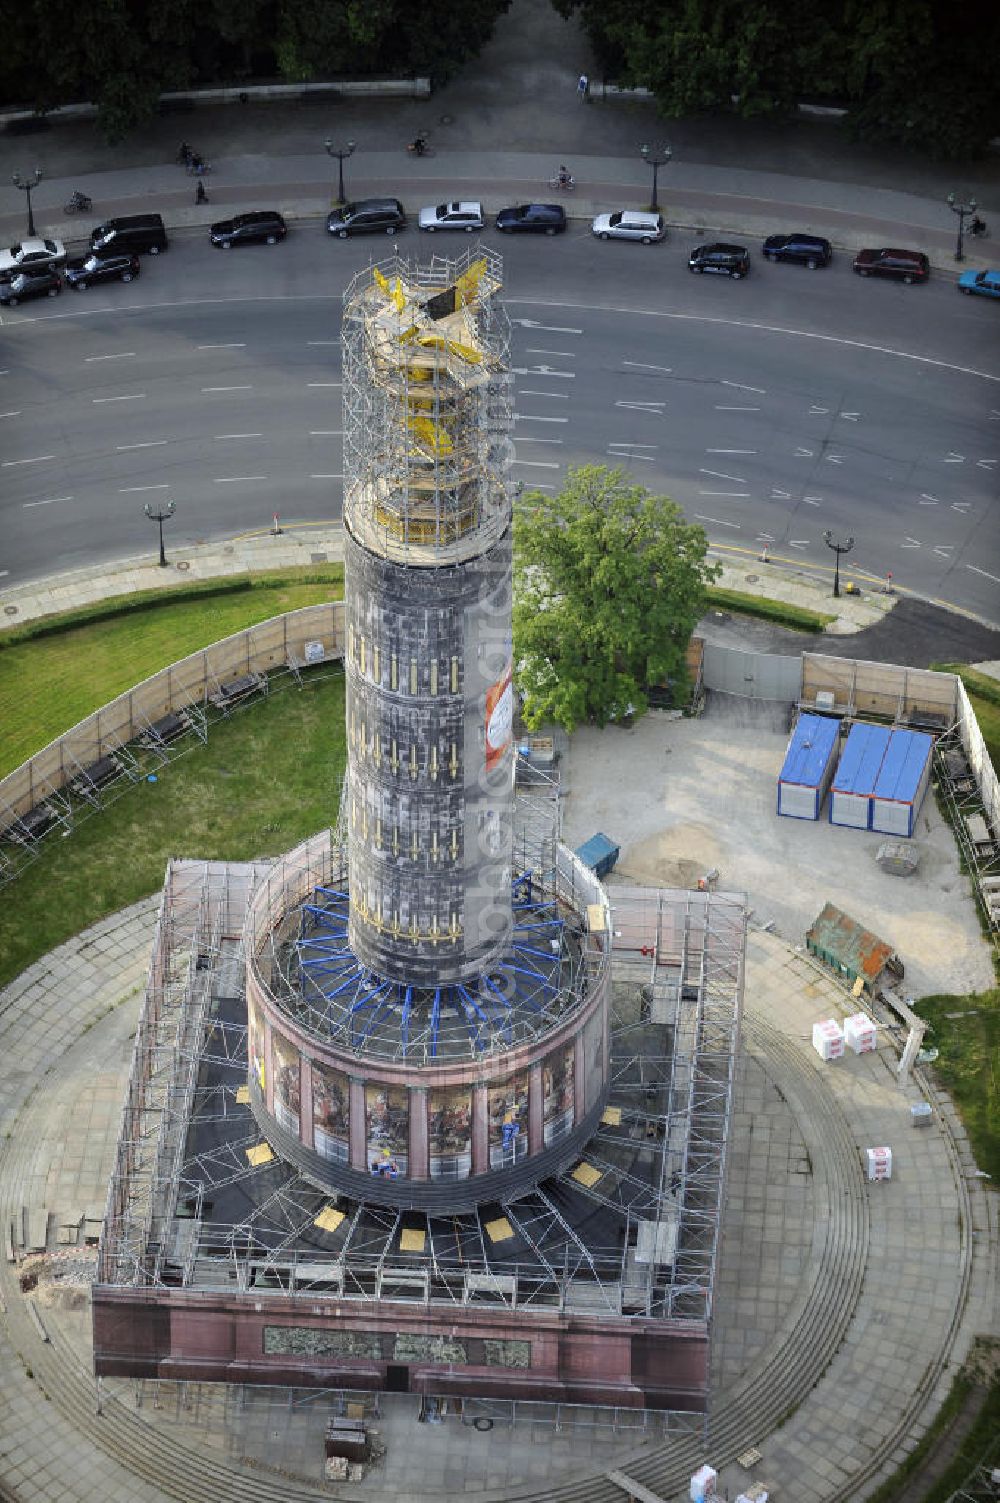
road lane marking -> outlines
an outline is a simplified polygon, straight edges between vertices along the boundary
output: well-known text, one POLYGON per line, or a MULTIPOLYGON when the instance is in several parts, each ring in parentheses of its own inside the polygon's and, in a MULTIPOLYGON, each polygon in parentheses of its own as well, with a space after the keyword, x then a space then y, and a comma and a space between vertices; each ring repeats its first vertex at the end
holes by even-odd
POLYGON ((144 492, 148 491, 168 489, 169 485, 166 483, 160 483, 137 486, 119 488, 119 494, 144 492))
POLYGON ((11 418, 22 415, 21 411, 10 411, 12 412, 0 413, 0 419, 7 418, 11 418))
POLYGON ((564 441, 560 439, 554 438, 539 437, 527 434, 518 437, 516 443, 532 442, 540 444, 563 446, 564 441))
POLYGON ((788 547, 797 548, 803 549, 809 546, 809 540, 788 540, 788 547))
POLYGON ((649 402, 622 400, 617 400, 615 404, 616 408, 640 411, 651 415, 664 416, 665 402, 649 402))
POLYGON ((514 459, 511 463, 526 467, 558 469, 560 465, 556 462, 528 461, 525 460, 514 459))
POLYGON ((96 405, 140 399, 145 399, 146 393, 131 394, 111 397, 96 398, 92 398, 92 403, 96 405))
POLYGON ((560 358, 575 358, 575 352, 560 351, 541 348, 527 348, 525 353, 532 354, 538 354, 560 358))
POLYGON ((730 449, 710 448, 705 451, 710 454, 733 455, 754 455, 759 451, 748 449, 730 449))
POLYGON ((951 509, 963 515, 967 513, 971 505, 969 502, 953 502, 951 505, 951 509))
POLYGON ((723 379, 720 384, 733 388, 758 394, 766 394, 766 389, 756 387, 751 385, 723 379))
POLYGON ((327 382, 307 382, 307 388, 312 389, 337 388, 341 388, 343 384, 342 381, 331 381, 327 382))
POLYGON ((547 392, 539 390, 527 389, 522 389, 521 395, 531 395, 554 399, 568 400, 568 393, 547 392))
POLYGON ((672 368, 664 367, 654 364, 625 360, 622 365, 635 369, 652 371, 657 373, 668 374, 672 374, 672 368))
POLYGON ((976 463, 978 467, 989 470, 993 468, 997 463, 996 459, 980 459, 976 463))
POLYGON ((343 480, 343 474, 339 472, 337 473, 323 473, 311 474, 309 478, 320 480, 343 480))
POLYGON ((528 421, 556 424, 565 424, 569 422, 568 418, 521 414, 514 414, 514 419, 521 422, 528 421))
POLYGON ((244 483, 254 481, 266 481, 269 477, 262 475, 252 475, 250 476, 222 477, 215 477, 212 483, 244 483))
POLYGON ((751 496, 749 492, 725 492, 705 490, 699 490, 698 494, 702 496, 711 497, 727 497, 734 498, 747 499, 751 496))
POLYGON ((737 412, 741 411, 758 412, 762 409, 758 406, 727 405, 715 404, 715 411, 733 411, 737 412))
POLYGON ((581 328, 547 326, 535 320, 523 318, 515 318, 510 322, 524 328, 544 332, 552 332, 580 335, 584 332, 581 328))
POLYGON ((306 342, 308 347, 326 347, 328 346, 339 347, 340 341, 336 340, 311 340, 306 342))
POLYGON ((309 436, 343 436, 343 430, 309 430, 309 436))
POLYGON ((252 385, 248 384, 238 385, 214 386, 201 388, 202 393, 217 393, 233 391, 253 390, 252 385))
POLYGON ((54 459, 53 455, 49 454, 15 461, 5 461, 0 467, 6 468, 11 467, 16 467, 54 459))
POLYGON ((201 351, 216 350, 239 348, 246 348, 246 343, 233 343, 205 344, 196 346, 196 349, 201 351))
POLYGON ((250 432, 246 433, 235 433, 216 435, 214 437, 216 441, 223 440, 254 438, 263 437, 262 433, 256 432, 250 432))
MULTIPOLYGON (((735 483, 743 484, 747 483, 744 477, 735 477, 721 472, 717 472, 707 469, 700 469, 699 473, 715 478, 721 479, 735 483)), ((786 494, 785 499, 791 499, 786 494)))
POLYGON ((52 498, 48 498, 26 503, 21 503, 24 509, 71 501, 75 498, 72 495, 52 498))
POLYGON ((520 376, 536 375, 560 379, 575 379, 575 372, 566 372, 557 370, 546 365, 538 365, 530 367, 512 367, 512 374, 520 376))
POLYGON ((727 520, 719 519, 702 514, 695 514, 697 520, 702 520, 713 524, 714 525, 726 526, 737 530, 741 530, 741 524, 727 520))
POLYGON ((975 566, 966 564, 965 567, 969 570, 989 579, 994 582, 1000 584, 1000 576, 995 575, 975 566))
POLYGON ((167 444, 168 440, 158 440, 156 441, 147 441, 130 444, 116 446, 116 452, 124 452, 148 448, 158 446, 163 446, 167 444))
POLYGON ((119 353, 98 355, 98 356, 85 357, 85 363, 92 363, 123 358, 135 358, 135 352, 121 352, 119 353))
POLYGON ((607 451, 608 455, 613 458, 630 462, 639 462, 656 463, 655 455, 644 454, 635 452, 633 448, 623 445, 610 446, 607 451))

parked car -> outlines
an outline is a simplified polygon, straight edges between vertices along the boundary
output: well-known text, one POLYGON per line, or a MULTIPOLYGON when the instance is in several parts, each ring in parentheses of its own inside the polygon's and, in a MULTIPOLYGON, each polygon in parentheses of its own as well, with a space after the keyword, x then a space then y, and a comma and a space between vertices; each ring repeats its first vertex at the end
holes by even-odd
POLYGON ((213 224, 210 228, 210 237, 212 245, 218 248, 230 248, 234 245, 257 243, 275 244, 286 237, 287 227, 281 214, 276 211, 252 211, 213 224))
POLYGON ((832 247, 827 239, 802 232, 795 232, 785 235, 777 234, 769 236, 763 243, 763 255, 772 262, 785 261, 797 262, 813 269, 829 264, 832 257, 832 247))
POLYGON ((168 248, 168 239, 162 218, 157 212, 115 218, 104 222, 93 229, 90 238, 91 249, 101 253, 132 254, 148 253, 155 256, 168 248))
POLYGON ((117 254, 103 255, 93 252, 85 256, 67 260, 64 273, 67 287, 83 292, 90 285, 116 280, 128 283, 140 274, 141 266, 138 256, 129 254, 117 254))
POLYGON ((750 274, 750 256, 747 248, 739 245, 724 243, 712 243, 695 247, 689 257, 689 268, 692 272, 724 274, 737 280, 750 274))
POLYGON ((66 260, 66 249, 61 241, 38 237, 32 237, 11 246, 7 249, 0 251, 0 277, 8 277, 19 271, 30 271, 50 267, 61 266, 66 260))
POLYGON ((53 297, 62 291, 62 283, 58 272, 50 267, 42 267, 35 270, 15 272, 9 279, 0 281, 0 304, 13 307, 26 300, 45 295, 53 297))
POLYGON ((463 230, 470 233, 484 228, 485 224, 482 205, 479 201, 453 201, 420 209, 418 223, 421 230, 431 232, 439 230, 463 230))
POLYGON ((600 239, 619 238, 639 241, 645 244, 663 240, 666 235, 666 226, 661 214, 630 210, 622 210, 596 216, 592 223, 592 233, 600 239))
POLYGON ((496 216, 495 224, 498 231, 509 233, 543 233, 550 236, 566 230, 566 214, 562 206, 557 204, 524 204, 501 209, 496 216))
POLYGON ((958 284, 960 292, 970 295, 979 295, 994 298, 1000 298, 1000 270, 985 270, 978 272, 971 270, 961 274, 958 284))
POLYGON ((890 248, 868 248, 858 251, 853 263, 853 270, 858 274, 865 277, 873 275, 902 281, 906 284, 927 280, 929 273, 929 261, 924 253, 910 250, 890 248))
POLYGON ((392 234, 406 227, 406 216, 401 202, 395 198, 368 198, 337 207, 327 216, 326 227, 328 232, 343 239, 357 233, 380 232, 392 234))

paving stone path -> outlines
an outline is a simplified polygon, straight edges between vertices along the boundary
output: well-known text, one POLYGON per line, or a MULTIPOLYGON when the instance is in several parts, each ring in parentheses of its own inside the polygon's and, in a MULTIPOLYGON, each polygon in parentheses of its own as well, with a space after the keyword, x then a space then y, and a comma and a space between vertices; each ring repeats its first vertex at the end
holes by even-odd
MULTIPOLYGON (((800 1503, 837 1503, 865 1495, 917 1441, 977 1330, 995 1329, 995 1240, 986 1199, 950 1103, 934 1096, 938 1122, 929 1132, 909 1130, 909 1107, 926 1089, 895 1082, 896 1049, 887 1040, 876 1054, 823 1066, 809 1046, 812 1021, 854 1009, 850 999, 805 956, 759 931, 749 936, 745 1044, 734 1122, 729 1188, 715 1309, 715 1398, 707 1443, 614 1437, 606 1431, 558 1435, 498 1427, 486 1438, 457 1425, 417 1426, 411 1401, 385 1407, 385 1466, 338 1496, 360 1500, 435 1498, 462 1491, 484 1500, 616 1503, 623 1495, 606 1473, 613 1465, 669 1499, 684 1494, 691 1469, 708 1455, 732 1493, 748 1481, 734 1457, 752 1443, 765 1454, 756 1476, 776 1486, 793 1483, 800 1503), (860 1150, 883 1141, 894 1146, 894 1179, 888 1184, 865 1184, 860 1150)), ((89 1362, 87 1311, 48 1309, 21 1295, 14 1266, 0 1266, 0 1478, 21 1503, 101 1498, 103 1503, 294 1502, 328 1496, 318 1477, 323 1405, 279 1405, 277 1395, 169 1385, 154 1400, 130 1384, 106 1384, 100 1414, 89 1362)), ((53 1227, 102 1207, 156 901, 150 899, 95 927, 32 967, 1 994, 0 1210, 5 1224, 25 1210, 53 1212, 53 1227)))

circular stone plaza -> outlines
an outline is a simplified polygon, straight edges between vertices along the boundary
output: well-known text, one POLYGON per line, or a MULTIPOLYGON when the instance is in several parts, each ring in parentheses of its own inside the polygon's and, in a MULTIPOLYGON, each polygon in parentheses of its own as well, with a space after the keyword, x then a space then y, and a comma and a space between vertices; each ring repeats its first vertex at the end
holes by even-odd
POLYGON ((0 1269, 0 1486, 18 1500, 439 1499, 443 1492, 500 1500, 675 1500, 707 1463, 727 1493, 820 1503, 863 1497, 900 1464, 934 1415, 977 1331, 995 1328, 995 1226, 955 1111, 926 1078, 900 1070, 900 1038, 883 1027, 875 1051, 825 1065, 809 1045, 813 1023, 857 1008, 830 973, 752 921, 741 893, 605 884, 561 842, 558 779, 515 790, 511 631, 510 376, 500 257, 482 250, 417 266, 395 256, 358 274, 345 296, 345 599, 340 621, 349 757, 337 824, 272 862, 171 861, 162 894, 96 926, 28 970, 0 996, 5 1075, 0 1153, 6 1256, 0 1269), (895 1144, 892 1180, 866 1180, 865 1148, 895 1144), (931 1102, 931 1127, 907 1133, 918 1101, 931 1102))

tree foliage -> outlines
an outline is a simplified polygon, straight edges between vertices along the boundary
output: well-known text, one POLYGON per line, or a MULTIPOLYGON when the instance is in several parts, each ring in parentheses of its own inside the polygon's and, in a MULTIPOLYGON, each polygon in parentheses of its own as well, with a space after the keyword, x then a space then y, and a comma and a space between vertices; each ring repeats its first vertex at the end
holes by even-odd
POLYGON ((787 4, 787 0, 553 0, 563 15, 578 10, 607 75, 624 84, 651 88, 667 117, 731 108, 746 116, 783 113, 800 99, 826 100, 847 106, 849 130, 864 138, 906 143, 939 157, 955 157, 979 150, 1000 131, 1000 91, 996 84, 996 59, 1000 54, 1000 12, 993 0, 970 0, 958 7, 944 0, 839 0, 817 7, 787 4))
POLYGON ((120 139, 155 113, 160 93, 190 86, 280 78, 294 83, 348 75, 396 74, 406 77, 427 73, 439 83, 482 47, 511 0, 426 0, 418 7, 405 0, 201 0, 162 0, 156 5, 134 0, 25 0, 0 49, 0 102, 43 110, 88 99, 97 104, 99 126, 110 140, 120 139))
POLYGON ((514 538, 514 644, 515 672, 529 726, 553 719, 570 730, 588 720, 601 725, 630 709, 641 714, 647 707, 647 686, 668 680, 684 682, 686 645, 705 604, 705 586, 719 571, 706 561, 707 541, 703 528, 685 522, 677 503, 629 482, 623 470, 586 466, 572 469, 560 494, 527 493, 517 504, 514 538))

